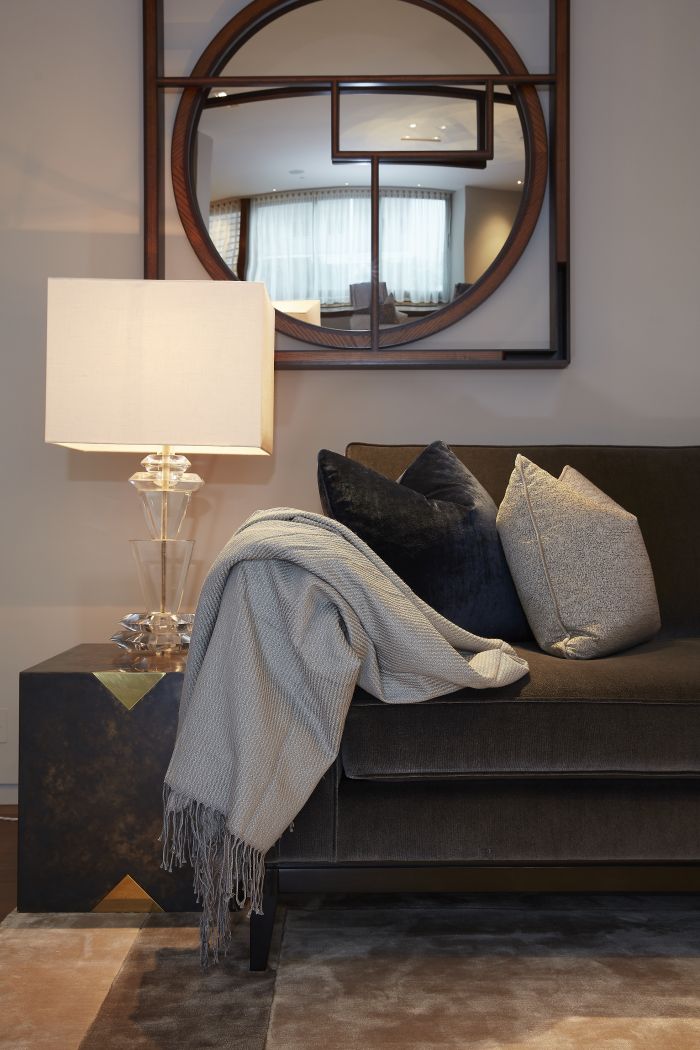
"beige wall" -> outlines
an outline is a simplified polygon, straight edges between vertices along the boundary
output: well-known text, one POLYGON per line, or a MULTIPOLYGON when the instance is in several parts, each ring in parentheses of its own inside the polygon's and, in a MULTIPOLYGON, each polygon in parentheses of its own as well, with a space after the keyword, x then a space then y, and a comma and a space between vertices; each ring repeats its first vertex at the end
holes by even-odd
POLYGON ((465 191, 464 250, 464 260, 465 282, 474 283, 484 273, 499 253, 510 233, 521 199, 520 192, 466 186, 465 191))
MULTIPOLYGON (((700 216, 696 205, 700 150, 695 128, 694 70, 700 25, 700 4, 687 0, 572 0, 573 35, 572 148, 572 366, 557 372, 289 372, 277 374, 276 451, 271 461, 212 459, 194 464, 209 482, 195 500, 193 519, 199 541, 195 586, 211 559, 242 519, 257 507, 289 504, 317 509, 314 457, 320 446, 342 449, 351 438, 370 441, 543 442, 697 443, 700 438, 697 404, 700 385, 700 301, 696 279, 700 216), (648 154, 651 133, 655 157, 670 156, 668 168, 648 154)), ((145 534, 136 499, 124 480, 136 466, 130 457, 82 454, 43 445, 45 285, 47 276, 140 276, 140 0, 25 0, 3 6, 0 82, 13 111, 0 136, 0 310, 3 484, 1 525, 0 706, 10 712, 10 739, 0 750, 0 801, 12 799, 16 777, 17 671, 70 645, 107 638, 118 615, 137 604, 137 586, 126 539, 145 534)), ((191 31, 207 36, 200 21, 203 5, 165 0, 184 14, 169 36, 185 67, 197 56, 184 42, 191 31)), ((168 230, 169 274, 177 277, 199 272, 172 216, 168 230)), ((210 4, 220 23, 234 9, 218 2, 210 4)))

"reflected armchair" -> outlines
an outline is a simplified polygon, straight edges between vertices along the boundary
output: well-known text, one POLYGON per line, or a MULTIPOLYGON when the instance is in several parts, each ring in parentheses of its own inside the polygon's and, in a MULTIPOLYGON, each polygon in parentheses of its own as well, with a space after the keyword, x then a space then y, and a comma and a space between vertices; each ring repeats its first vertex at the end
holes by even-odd
MULTIPOLYGON (((371 296, 371 282, 361 282, 349 285, 351 305, 353 309, 352 327, 364 329, 370 326, 369 320, 371 296)), ((386 282, 379 282, 380 325, 400 324, 409 320, 408 315, 397 308, 393 295, 388 293, 386 282)))

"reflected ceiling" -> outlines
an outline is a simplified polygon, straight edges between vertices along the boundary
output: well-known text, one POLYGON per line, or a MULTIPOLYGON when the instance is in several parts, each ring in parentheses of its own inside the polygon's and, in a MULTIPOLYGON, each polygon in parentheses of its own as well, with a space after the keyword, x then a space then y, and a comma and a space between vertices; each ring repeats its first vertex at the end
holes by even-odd
MULTIPOLYGON (((369 164, 332 164, 330 158, 330 97, 322 96, 283 99, 203 110, 199 129, 214 141, 210 192, 212 200, 233 196, 246 196, 281 190, 336 186, 366 186, 369 182, 369 164)), ((466 185, 515 190, 524 176, 524 149, 521 123, 515 106, 497 103, 494 110, 494 158, 485 169, 434 167, 426 174, 426 169, 417 165, 393 165, 382 181, 396 185, 425 184, 437 189, 458 190, 466 185)), ((418 99, 402 98, 404 134, 411 135, 425 129, 428 134, 445 135, 440 129, 443 124, 450 129, 458 127, 465 105, 453 99, 418 99), (418 129, 410 129, 410 123, 417 123, 418 129)), ((355 96, 357 124, 366 127, 361 112, 362 99, 367 106, 367 122, 376 121, 371 97, 355 96)), ((381 134, 388 141, 398 138, 398 121, 393 114, 383 122, 381 134)), ((474 136, 467 148, 475 148, 474 136)), ((401 148, 397 141, 391 148, 401 148)))

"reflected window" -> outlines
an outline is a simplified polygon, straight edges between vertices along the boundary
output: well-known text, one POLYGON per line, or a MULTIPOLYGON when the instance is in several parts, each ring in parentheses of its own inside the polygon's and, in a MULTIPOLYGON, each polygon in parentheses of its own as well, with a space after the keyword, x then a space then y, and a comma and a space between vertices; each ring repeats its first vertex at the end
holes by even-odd
MULTIPOLYGON (((250 198, 248 258, 245 279, 265 282, 272 299, 320 299, 322 307, 357 306, 351 290, 365 283, 371 266, 370 219, 371 199, 369 189, 353 188, 273 193, 250 198)), ((449 252, 451 211, 449 192, 416 188, 385 188, 380 191, 380 266, 391 299, 411 305, 432 305, 449 300, 450 278, 449 252)), ((210 235, 220 253, 234 269, 238 254, 237 235, 233 232, 236 216, 240 220, 240 200, 220 201, 212 205, 209 221, 210 235)))
POLYGON ((208 226, 210 236, 217 250, 233 272, 237 274, 240 243, 241 225, 241 198, 229 198, 211 202, 208 226))
POLYGON ((451 194, 441 191, 400 188, 402 189, 380 189, 380 275, 397 300, 410 305, 433 305, 449 300, 450 274, 450 261, 449 252, 451 216, 451 194))
POLYGON ((370 192, 364 189, 340 190, 330 189, 269 194, 251 198, 248 261, 246 279, 265 283, 272 299, 320 299, 322 307, 350 303, 349 284, 365 280, 370 271, 370 192))

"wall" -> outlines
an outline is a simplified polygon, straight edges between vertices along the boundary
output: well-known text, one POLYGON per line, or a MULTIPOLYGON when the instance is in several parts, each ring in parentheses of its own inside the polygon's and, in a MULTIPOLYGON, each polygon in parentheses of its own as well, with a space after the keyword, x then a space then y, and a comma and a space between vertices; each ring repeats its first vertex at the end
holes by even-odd
POLYGON ((518 192, 466 186, 465 191, 464 253, 465 280, 472 284, 481 276, 496 257, 509 235, 520 204, 521 196, 518 192))
MULTIPOLYGON (((572 127, 572 366, 560 372, 396 372, 378 373, 289 372, 277 374, 276 451, 271 461, 206 459, 194 466, 209 481, 194 505, 199 554, 194 583, 239 522, 256 507, 288 504, 317 509, 314 456, 320 446, 342 449, 351 438, 372 441, 546 442, 695 443, 700 440, 698 420, 700 301, 696 278, 700 223, 696 185, 700 154, 696 125, 694 71, 700 26, 700 5, 691 0, 572 0, 573 54, 572 127)), ((16 778, 17 670, 74 644, 108 638, 119 615, 137 604, 137 585, 126 540, 145 533, 136 498, 124 481, 136 466, 130 457, 78 453, 43 445, 45 285, 47 276, 140 276, 140 0, 75 0, 59 6, 50 0, 25 0, 3 7, 0 85, 14 112, 0 139, 0 307, 3 369, 1 418, 3 469, 0 707, 10 711, 10 738, 0 749, 0 802, 12 800, 16 778)), ((169 272, 173 277, 195 273, 189 248, 171 216, 168 229, 169 272)), ((191 19, 182 18, 170 36, 187 66, 196 55, 185 42, 191 31, 200 32, 199 11, 190 1, 191 19)), ((232 9, 219 3, 216 16, 223 22, 232 9)))

